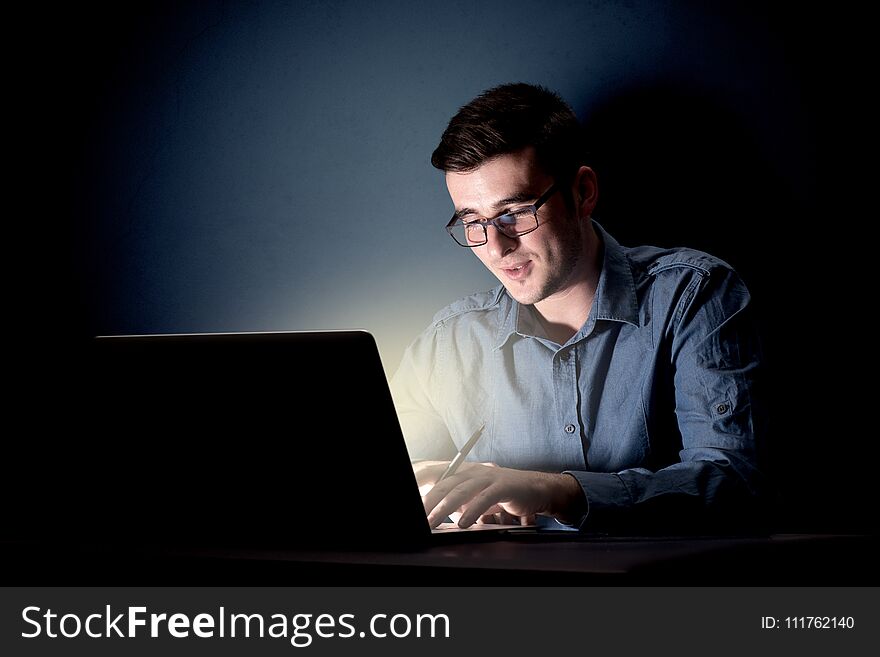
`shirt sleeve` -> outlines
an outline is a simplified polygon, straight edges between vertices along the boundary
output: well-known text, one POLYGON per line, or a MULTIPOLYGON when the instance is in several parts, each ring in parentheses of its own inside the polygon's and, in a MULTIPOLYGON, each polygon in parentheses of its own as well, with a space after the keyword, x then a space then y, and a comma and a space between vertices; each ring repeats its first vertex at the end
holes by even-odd
MULTIPOLYGON (((759 444, 764 438, 764 417, 759 395, 762 356, 748 290, 733 270, 719 266, 700 276, 695 276, 682 295, 666 334, 674 391, 675 411, 680 437, 679 462, 655 471, 637 467, 616 473, 570 472, 582 485, 589 506, 579 525, 583 528, 639 529, 668 532, 761 525, 760 508, 764 487, 759 466, 759 444)), ((677 441, 679 436, 661 438, 677 441)))
POLYGON ((436 379, 440 376, 441 355, 440 332, 435 325, 423 332, 406 350, 399 366, 391 381, 390 387, 395 406, 411 460, 450 460, 455 456, 456 451, 445 422, 438 410, 436 379))

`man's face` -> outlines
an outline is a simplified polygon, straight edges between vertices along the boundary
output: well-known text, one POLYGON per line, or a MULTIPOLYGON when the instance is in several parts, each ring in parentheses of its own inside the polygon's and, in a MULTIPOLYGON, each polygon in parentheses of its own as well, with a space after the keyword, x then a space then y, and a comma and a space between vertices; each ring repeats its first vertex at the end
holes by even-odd
MULTIPOLYGON (((566 206, 562 196, 568 190, 559 190, 538 211, 539 228, 517 238, 507 237, 491 225, 487 227, 488 243, 471 249, 488 269, 499 279, 514 299, 523 305, 535 304, 567 289, 584 253, 581 224, 566 206)), ((531 204, 554 183, 553 179, 537 166, 533 149, 529 148, 517 153, 499 156, 468 173, 446 173, 446 183, 457 212, 466 212, 461 218, 465 221, 491 218, 515 208, 531 204)))

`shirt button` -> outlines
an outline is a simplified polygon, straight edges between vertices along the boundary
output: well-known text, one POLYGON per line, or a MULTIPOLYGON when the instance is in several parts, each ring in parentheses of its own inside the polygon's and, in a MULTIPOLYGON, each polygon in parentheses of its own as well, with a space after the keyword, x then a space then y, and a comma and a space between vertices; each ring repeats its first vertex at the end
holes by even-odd
POLYGON ((571 434, 575 432, 576 428, 573 424, 567 424, 564 428, 565 432, 569 434, 571 434))
POLYGON ((728 409, 728 405, 721 403, 723 404, 718 404, 716 408, 717 413, 722 414, 726 413, 728 409))

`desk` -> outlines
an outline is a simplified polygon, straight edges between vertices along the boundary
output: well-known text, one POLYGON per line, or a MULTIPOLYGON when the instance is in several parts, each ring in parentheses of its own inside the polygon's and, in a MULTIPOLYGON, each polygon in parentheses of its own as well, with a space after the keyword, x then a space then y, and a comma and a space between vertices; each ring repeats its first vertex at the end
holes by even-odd
POLYGON ((781 534, 762 537, 681 537, 562 539, 530 537, 438 546, 410 552, 282 549, 204 548, 138 548, 104 545, 54 546, 44 543, 2 542, 5 585, 285 585, 519 585, 629 585, 860 586, 877 583, 880 537, 872 535, 781 534))

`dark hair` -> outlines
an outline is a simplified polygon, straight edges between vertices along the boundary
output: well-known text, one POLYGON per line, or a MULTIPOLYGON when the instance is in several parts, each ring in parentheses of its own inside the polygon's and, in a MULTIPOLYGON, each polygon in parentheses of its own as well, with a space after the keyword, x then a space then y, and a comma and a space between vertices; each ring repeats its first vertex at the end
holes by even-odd
POLYGON ((474 170, 493 157, 516 152, 530 146, 535 147, 538 165, 559 183, 568 184, 582 163, 581 130, 576 115, 559 95, 543 87, 522 83, 513 83, 495 87, 484 92, 462 107, 450 121, 430 160, 434 167, 447 172, 465 172, 474 170))

